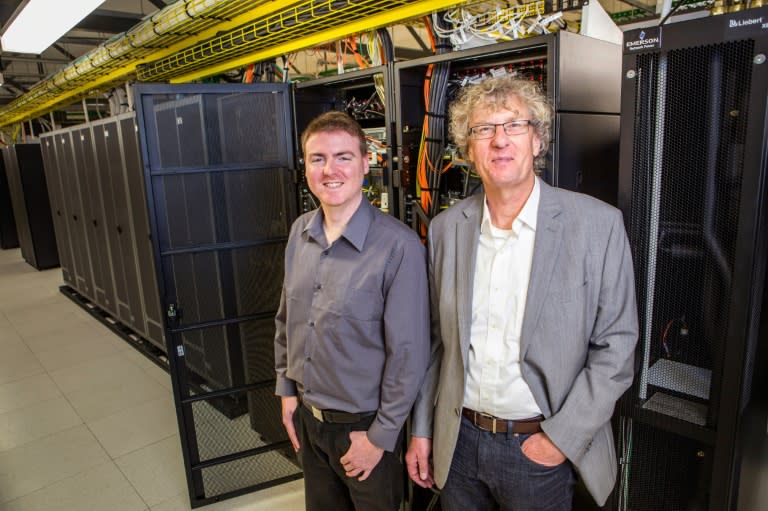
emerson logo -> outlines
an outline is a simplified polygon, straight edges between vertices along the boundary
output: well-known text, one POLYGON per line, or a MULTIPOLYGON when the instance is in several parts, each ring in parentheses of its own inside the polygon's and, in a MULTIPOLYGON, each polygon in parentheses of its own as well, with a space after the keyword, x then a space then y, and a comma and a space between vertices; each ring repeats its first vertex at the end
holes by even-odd
POLYGON ((636 51, 652 49, 660 47, 661 39, 661 34, 657 27, 657 29, 642 30, 637 34, 636 39, 625 41, 625 52, 636 52, 636 51))

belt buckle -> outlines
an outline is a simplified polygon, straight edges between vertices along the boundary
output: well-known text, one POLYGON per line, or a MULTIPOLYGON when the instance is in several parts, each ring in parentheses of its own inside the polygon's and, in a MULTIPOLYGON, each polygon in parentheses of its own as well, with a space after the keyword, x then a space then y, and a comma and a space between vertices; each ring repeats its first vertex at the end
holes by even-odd
POLYGON ((325 422, 323 416, 322 410, 319 409, 311 405, 310 404, 310 409, 313 415, 317 420, 321 422, 325 422))
MULTIPOLYGON (((480 416, 486 419, 491 419, 491 426, 492 426, 490 430, 483 428, 478 423, 478 427, 486 431, 490 431, 494 434, 496 434, 497 424, 497 417, 481 412, 475 412, 476 416, 480 416)), ((475 423, 478 422, 476 417, 475 423)))

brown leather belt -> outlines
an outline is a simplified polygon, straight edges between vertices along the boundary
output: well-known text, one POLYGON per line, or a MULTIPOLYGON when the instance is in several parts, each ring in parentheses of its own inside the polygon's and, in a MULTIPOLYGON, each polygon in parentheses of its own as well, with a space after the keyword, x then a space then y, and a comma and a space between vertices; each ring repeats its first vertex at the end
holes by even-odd
POLYGON ((538 416, 533 418, 518 420, 510 420, 498 418, 484 413, 475 411, 467 408, 462 408, 462 415, 470 420, 474 425, 483 430, 495 433, 507 433, 511 428, 511 432, 517 434, 527 434, 536 433, 542 431, 540 425, 544 416, 538 416))

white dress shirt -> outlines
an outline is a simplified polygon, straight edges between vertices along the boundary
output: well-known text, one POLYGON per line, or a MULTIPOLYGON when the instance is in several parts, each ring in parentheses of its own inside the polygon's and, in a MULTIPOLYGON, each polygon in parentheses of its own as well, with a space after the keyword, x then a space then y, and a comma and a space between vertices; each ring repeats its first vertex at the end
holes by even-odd
POLYGON ((465 390, 464 407, 509 420, 529 418, 541 414, 540 410, 527 384, 522 377, 520 365, 520 338, 532 263, 540 189, 539 180, 535 178, 534 187, 528 199, 509 230, 493 227, 486 200, 484 204, 473 285, 471 333, 469 356, 469 368, 465 390))

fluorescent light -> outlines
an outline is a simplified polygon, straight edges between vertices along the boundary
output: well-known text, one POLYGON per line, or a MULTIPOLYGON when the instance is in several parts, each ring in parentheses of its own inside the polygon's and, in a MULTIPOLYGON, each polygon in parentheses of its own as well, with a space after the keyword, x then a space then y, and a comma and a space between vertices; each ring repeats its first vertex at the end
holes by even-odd
POLYGON ((56 0, 30 0, 27 4, 3 34, 0 39, 3 51, 12 52, 40 54, 101 4, 105 0, 78 0, 74 1, 56 0))

